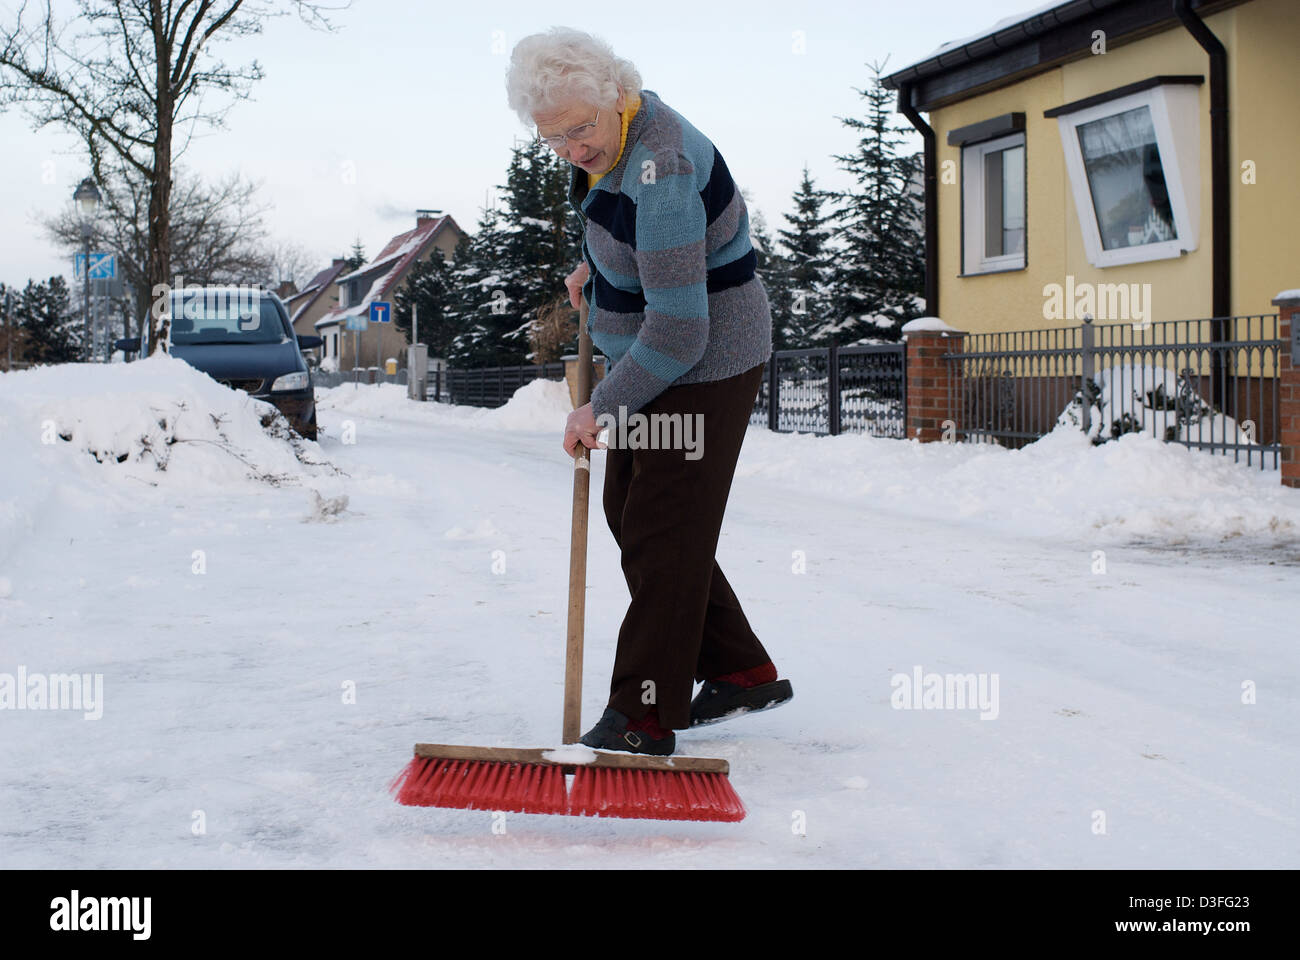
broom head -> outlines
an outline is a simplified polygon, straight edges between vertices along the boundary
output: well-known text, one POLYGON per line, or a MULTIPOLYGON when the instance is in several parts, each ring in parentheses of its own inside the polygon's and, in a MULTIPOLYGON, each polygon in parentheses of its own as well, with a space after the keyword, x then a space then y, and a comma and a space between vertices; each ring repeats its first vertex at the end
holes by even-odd
POLYGON ((729 767, 726 760, 689 757, 656 757, 636 754, 600 753, 581 748, 581 763, 571 747, 558 750, 487 748, 417 743, 414 757, 392 782, 389 789, 403 805, 600 817, 737 822, 744 818, 746 810, 728 780, 729 767), (566 774, 573 774, 573 783, 566 793, 566 774))

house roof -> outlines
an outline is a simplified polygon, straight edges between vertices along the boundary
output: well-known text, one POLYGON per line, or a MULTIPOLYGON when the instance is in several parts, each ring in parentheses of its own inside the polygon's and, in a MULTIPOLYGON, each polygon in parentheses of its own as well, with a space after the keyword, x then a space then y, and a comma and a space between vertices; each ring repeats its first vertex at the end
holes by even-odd
POLYGON ((386 300, 415 261, 422 257, 437 236, 450 225, 459 233, 464 233, 449 215, 420 220, 415 228, 392 238, 372 261, 336 280, 341 284, 370 275, 375 277, 368 291, 359 303, 331 310, 315 322, 315 328, 340 323, 347 317, 367 314, 371 302, 386 300))
POLYGON ((300 314, 309 309, 337 278, 347 263, 342 259, 334 261, 331 265, 312 277, 305 287, 286 302, 291 312, 291 322, 296 322, 300 314))
POLYGON ((335 280, 346 265, 346 261, 340 259, 311 278, 300 292, 296 295, 295 299, 308 293, 316 291, 335 280))
POLYGON ((924 66, 941 66, 945 54, 951 54, 964 48, 972 48, 978 41, 987 40, 993 48, 1006 48, 1008 40, 1023 40, 1025 36, 1025 25, 1032 19, 1062 8, 1080 5, 1077 3, 1056 0, 1022 13, 1002 18, 987 28, 977 33, 944 42, 924 57, 889 75, 892 79, 924 66))
MULTIPOLYGON (((1073 58, 1089 55, 1095 31, 1102 31, 1110 44, 1180 25, 1168 0, 1059 0, 1001 20, 981 32, 944 43, 923 58, 880 78, 883 85, 894 90, 910 86, 912 106, 925 110, 1005 85, 1073 58)), ((1248 0, 1190 0, 1189 7, 1200 17, 1248 0)))

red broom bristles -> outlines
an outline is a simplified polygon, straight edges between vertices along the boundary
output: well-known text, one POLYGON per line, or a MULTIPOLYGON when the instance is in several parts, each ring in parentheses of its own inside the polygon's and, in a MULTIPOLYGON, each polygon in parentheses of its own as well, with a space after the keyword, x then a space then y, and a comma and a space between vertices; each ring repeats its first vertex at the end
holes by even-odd
POLYGON ((413 759, 390 784, 390 791, 396 793, 397 802, 408 805, 599 817, 735 822, 742 820, 747 812, 724 774, 577 766, 567 799, 563 768, 559 765, 418 758, 413 759))
POLYGON ((746 810, 724 774, 606 768, 577 767, 570 793, 569 814, 625 818, 737 822, 744 818, 746 810))
POLYGON ((564 775, 559 766, 537 764, 450 760, 417 757, 410 762, 390 785, 390 792, 395 792, 397 801, 403 805, 432 806, 546 814, 564 814, 567 808, 564 775))

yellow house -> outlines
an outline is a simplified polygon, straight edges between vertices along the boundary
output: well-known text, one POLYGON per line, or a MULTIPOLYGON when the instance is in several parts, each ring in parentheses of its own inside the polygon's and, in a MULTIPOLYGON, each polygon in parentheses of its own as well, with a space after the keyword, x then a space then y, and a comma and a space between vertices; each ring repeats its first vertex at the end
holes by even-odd
POLYGON ((1159 321, 1270 314, 1276 293, 1296 286, 1300 268, 1293 226, 1300 221, 1300 188, 1295 171, 1300 152, 1300 86, 1295 59, 1300 46, 1300 5, 1293 0, 1074 0, 1003 23, 983 34, 943 45, 930 56, 883 79, 927 142, 927 311, 958 330, 979 333, 1072 325, 1087 311, 1097 321, 1159 321))
POLYGON ((1300 479, 1291 424, 1299 407, 1291 386, 1293 349, 1287 316, 1300 281, 1294 226, 1299 221, 1300 91, 1294 60, 1300 47, 1300 5, 1294 0, 1069 0, 1002 21, 981 34, 944 44, 925 58, 881 79, 898 93, 898 108, 921 134, 925 146, 926 298, 930 319, 912 324, 920 375, 908 435, 983 440, 1019 446, 1070 420, 1099 442, 1140 431, 1263 465, 1283 466, 1284 482, 1300 479))

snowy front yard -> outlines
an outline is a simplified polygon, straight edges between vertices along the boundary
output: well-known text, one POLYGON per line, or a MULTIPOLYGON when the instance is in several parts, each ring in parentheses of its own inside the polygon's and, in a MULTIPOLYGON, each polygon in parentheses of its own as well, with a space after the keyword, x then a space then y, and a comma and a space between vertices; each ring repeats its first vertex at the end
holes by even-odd
MULTIPOLYGON (((397 386, 319 389, 320 445, 267 435, 251 402, 167 357, 121 367, 69 366, 0 376, 0 863, 7 867, 861 867, 1300 867, 1300 650, 1300 492, 1282 489, 1276 476, 1135 434, 1095 449, 1075 431, 1061 431, 1022 451, 863 438, 776 435, 751 427, 734 484, 718 558, 796 698, 782 709, 678 734, 681 753, 726 757, 750 816, 738 825, 509 815, 500 834, 490 813, 397 806, 386 789, 418 740, 493 746, 551 746, 559 743, 572 465, 559 446, 568 399, 563 385, 534 383, 498 412, 411 403, 397 386), (50 709, 17 683, 56 674, 101 676, 95 709, 50 709), (982 698, 958 704, 933 684, 969 674, 982 698)), ((594 456, 584 719, 599 716, 627 590, 598 501, 605 457, 594 456)))

